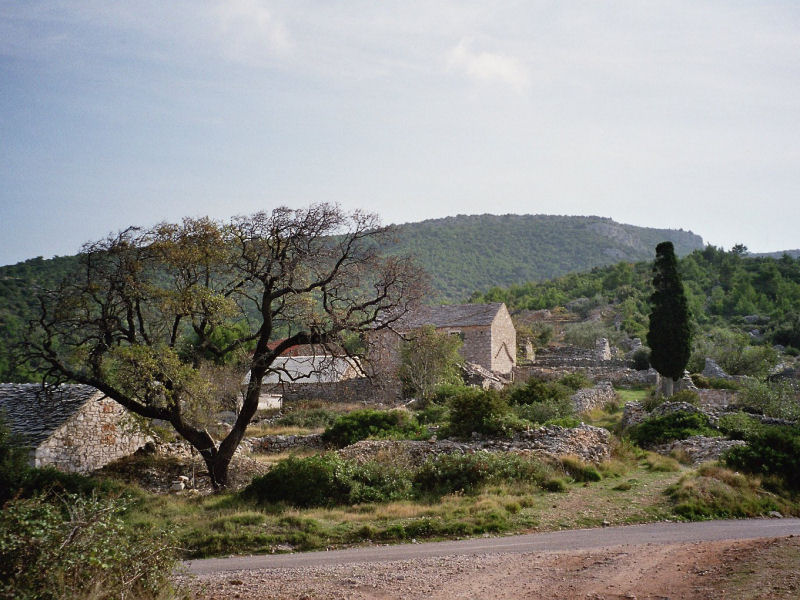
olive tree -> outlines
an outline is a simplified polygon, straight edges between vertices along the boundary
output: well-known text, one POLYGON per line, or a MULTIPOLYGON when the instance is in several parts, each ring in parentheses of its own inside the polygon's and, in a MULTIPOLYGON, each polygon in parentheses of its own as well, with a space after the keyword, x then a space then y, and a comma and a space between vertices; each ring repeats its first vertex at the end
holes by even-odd
POLYGON ((438 331, 432 326, 428 325, 410 333, 401 348, 401 365, 398 373, 408 396, 417 396, 425 403, 432 398, 437 387, 444 384, 455 384, 463 382, 460 368, 464 361, 459 352, 463 342, 458 336, 438 331))
POLYGON ((162 224, 147 229, 131 228, 84 247, 80 256, 81 270, 40 298, 41 312, 29 342, 29 359, 43 369, 45 385, 68 381, 92 385, 136 415, 166 421, 202 455, 214 487, 226 486, 230 462, 257 407, 263 378, 275 369, 276 358, 293 346, 304 344, 338 345, 344 335, 390 326, 418 301, 423 290, 421 273, 407 257, 388 256, 380 251, 390 242, 388 229, 380 227, 376 216, 358 211, 348 214, 335 205, 322 204, 299 210, 281 208, 223 222, 202 218, 162 224), (218 440, 207 430, 204 421, 216 405, 238 392, 241 396, 235 423, 229 433, 218 440), (249 376, 243 392, 233 386, 220 370, 227 368, 249 376))

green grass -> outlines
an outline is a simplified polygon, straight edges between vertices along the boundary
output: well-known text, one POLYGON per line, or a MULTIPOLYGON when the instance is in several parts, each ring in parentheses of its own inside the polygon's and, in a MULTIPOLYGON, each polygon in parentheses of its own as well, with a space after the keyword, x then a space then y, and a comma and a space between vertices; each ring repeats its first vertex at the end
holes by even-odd
POLYGON ((599 526, 605 521, 617 524, 647 522, 672 516, 671 504, 663 491, 679 478, 681 474, 650 471, 642 460, 616 461, 596 468, 571 458, 555 466, 549 479, 507 482, 491 482, 473 493, 457 492, 427 499, 300 509, 281 504, 261 504, 243 499, 240 494, 226 493, 202 497, 142 495, 135 508, 128 517, 136 527, 155 530, 158 526, 173 525, 178 532, 180 545, 186 557, 201 557, 248 553, 261 553, 349 546, 370 540, 385 543, 421 539, 432 540, 535 530, 542 531, 565 528, 599 526))
POLYGON ((642 402, 649 394, 649 389, 616 389, 617 394, 620 396, 620 404, 623 405, 628 402, 642 402))

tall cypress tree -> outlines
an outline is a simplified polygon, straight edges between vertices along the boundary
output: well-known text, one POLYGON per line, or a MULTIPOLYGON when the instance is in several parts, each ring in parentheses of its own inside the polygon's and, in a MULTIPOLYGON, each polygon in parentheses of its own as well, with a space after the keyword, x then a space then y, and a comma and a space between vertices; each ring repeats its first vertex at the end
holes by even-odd
POLYGON ((661 242, 656 248, 656 257, 653 269, 653 283, 654 291, 650 298, 652 311, 650 315, 650 321, 647 342, 651 350, 650 363, 661 375, 675 381, 681 378, 690 356, 691 349, 690 345, 691 333, 688 305, 678 270, 673 244, 669 242, 661 242))

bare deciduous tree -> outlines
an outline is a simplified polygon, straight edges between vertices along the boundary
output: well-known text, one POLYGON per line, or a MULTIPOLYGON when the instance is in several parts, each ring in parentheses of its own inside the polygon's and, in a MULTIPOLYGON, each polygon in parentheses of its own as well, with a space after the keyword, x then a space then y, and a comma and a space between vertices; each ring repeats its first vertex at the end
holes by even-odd
POLYGON ((221 223, 206 218, 161 224, 149 229, 132 228, 83 247, 80 272, 40 297, 41 313, 30 339, 29 358, 46 371, 45 383, 72 381, 92 385, 137 415, 166 421, 202 455, 214 487, 226 486, 231 459, 257 409, 262 381, 279 355, 297 344, 338 344, 343 334, 390 326, 418 301, 423 291, 423 275, 408 258, 381 254, 390 230, 379 226, 376 216, 360 212, 346 214, 336 206, 321 204, 302 210, 283 208, 221 223), (219 372, 226 367, 250 375, 237 418, 229 434, 218 441, 205 429, 203 416, 231 394, 230 377, 219 372), (268 343, 280 332, 282 340, 278 345, 268 343))

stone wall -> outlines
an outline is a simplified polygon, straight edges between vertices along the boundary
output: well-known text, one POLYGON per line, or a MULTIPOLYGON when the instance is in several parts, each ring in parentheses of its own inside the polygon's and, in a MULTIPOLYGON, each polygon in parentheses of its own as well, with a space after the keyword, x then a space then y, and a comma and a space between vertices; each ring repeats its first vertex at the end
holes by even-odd
POLYGON ((688 458, 692 465, 697 465, 706 462, 718 460, 726 451, 732 448, 746 445, 746 442, 742 440, 730 440, 719 437, 694 436, 683 440, 676 440, 666 444, 654 447, 652 450, 660 454, 667 455, 674 453, 680 453, 684 455, 688 458))
POLYGON ((270 393, 282 393, 284 403, 303 400, 320 400, 337 403, 390 404, 396 404, 402 401, 402 389, 400 383, 395 380, 390 380, 385 377, 365 377, 330 383, 295 383, 279 384, 266 390, 270 393))
POLYGON ((514 381, 526 381, 532 377, 547 379, 556 379, 567 373, 576 372, 581 372, 594 381, 607 381, 617 385, 652 385, 656 383, 657 374, 655 370, 639 371, 626 367, 624 362, 612 360, 603 365, 587 366, 547 367, 539 364, 519 366, 514 369, 514 381))
POLYGON ((254 438, 246 438, 241 445, 246 447, 248 451, 256 453, 279 453, 303 449, 320 449, 323 447, 322 434, 312 434, 308 435, 270 435, 254 438))
POLYGON ((358 442, 339 451, 340 456, 362 462, 388 456, 397 464, 409 463, 419 465, 428 457, 440 454, 461 453, 471 453, 482 450, 501 452, 514 452, 552 458, 570 455, 577 456, 584 461, 597 463, 610 459, 610 434, 606 429, 585 425, 573 428, 565 428, 557 426, 548 426, 521 432, 511 439, 485 439, 478 437, 472 440, 463 442, 450 440, 413 441, 367 440, 358 442))
POLYGON ((575 410, 579 414, 591 410, 597 407, 601 407, 616 399, 617 395, 611 383, 607 381, 602 381, 593 387, 579 390, 571 397, 575 410))
POLYGON ((141 431, 138 425, 122 406, 108 398, 89 400, 66 422, 32 452, 32 462, 35 467, 52 466, 62 471, 86 473, 97 469, 114 460, 132 454, 151 439, 141 431))
MULTIPOLYGON (((398 461, 410 461, 418 465, 431 455, 453 453, 468 453, 480 450, 499 451, 514 451, 552 457, 574 455, 588 462, 601 462, 610 458, 610 433, 605 429, 587 425, 572 428, 553 426, 542 427, 520 432, 510 439, 484 438, 476 435, 471 441, 438 440, 424 441, 400 440, 364 440, 338 451, 342 457, 364 461, 396 453, 398 461)), ((276 453, 302 449, 321 449, 323 445, 320 433, 304 436, 267 436, 245 439, 243 443, 250 451, 258 453, 276 453)))

